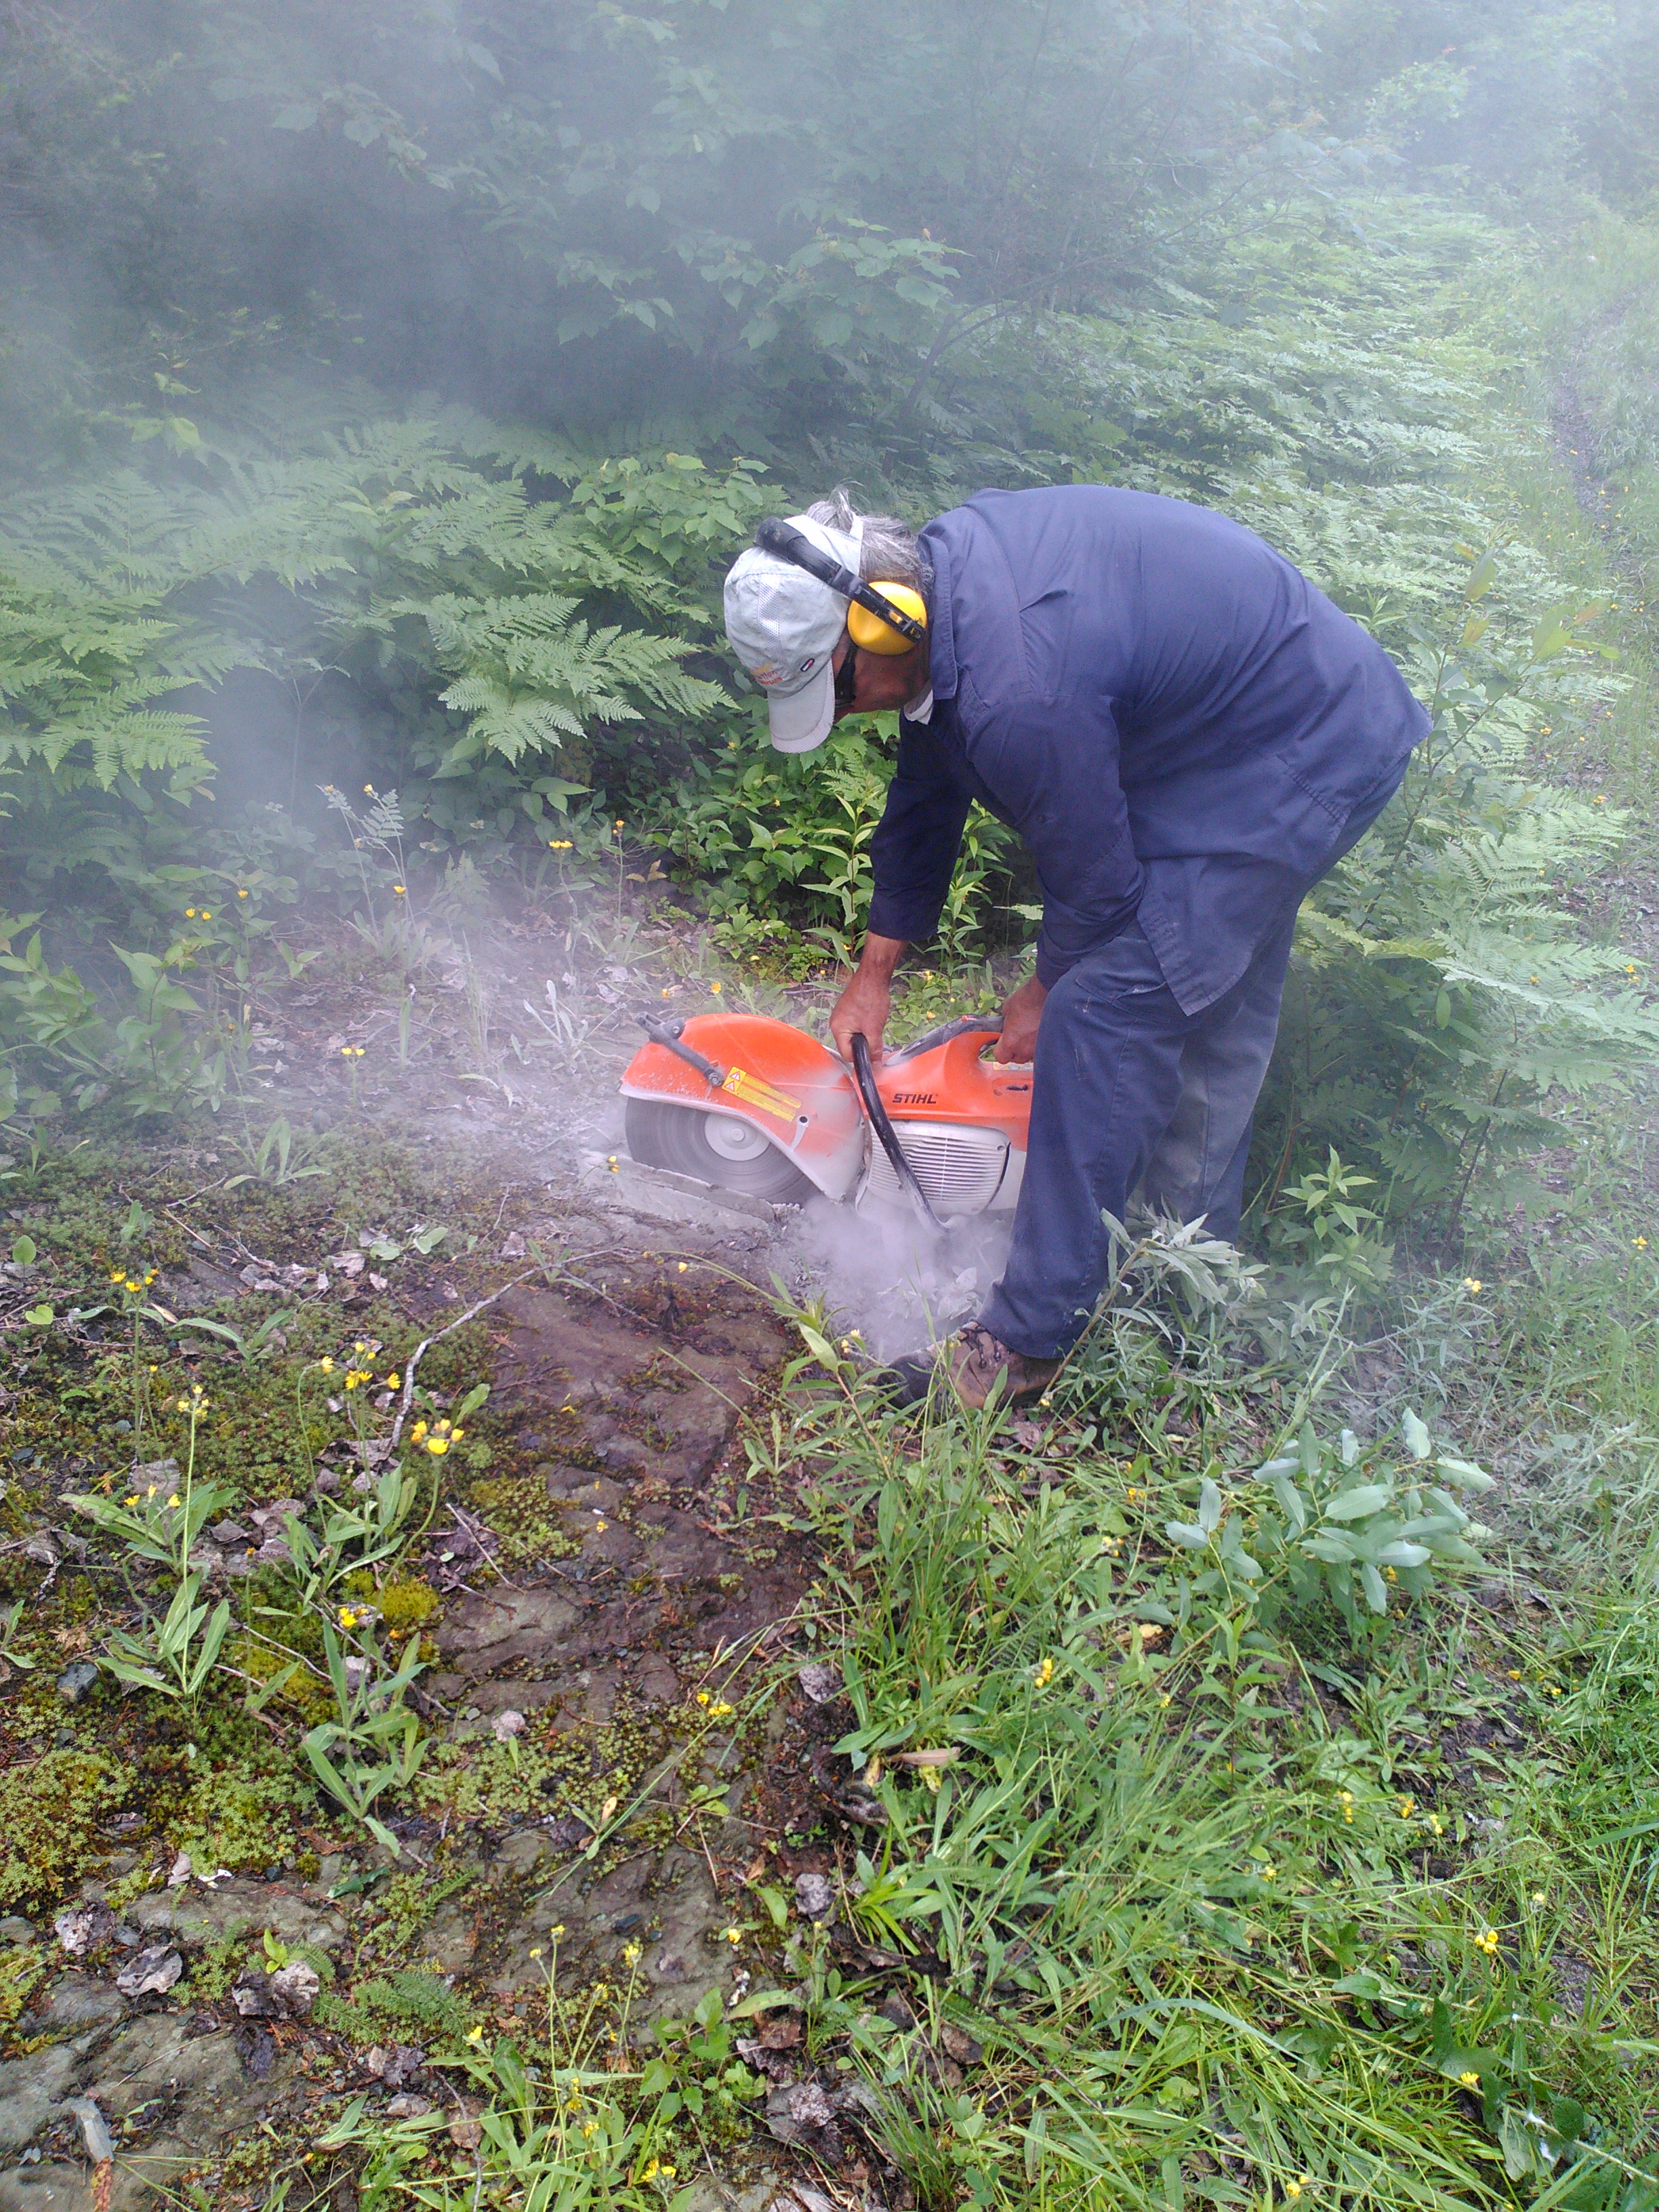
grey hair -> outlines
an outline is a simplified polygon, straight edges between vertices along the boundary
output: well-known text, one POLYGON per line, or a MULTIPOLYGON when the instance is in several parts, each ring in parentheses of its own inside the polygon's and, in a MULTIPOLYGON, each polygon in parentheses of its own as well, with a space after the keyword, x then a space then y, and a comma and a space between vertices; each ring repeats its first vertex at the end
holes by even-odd
POLYGON ((932 569, 920 547, 915 533, 899 519, 887 514, 859 514, 845 485, 837 485, 828 498, 812 503, 805 510, 811 520, 849 535, 861 520, 862 532, 860 573, 863 580, 903 583, 926 594, 932 580, 932 569))

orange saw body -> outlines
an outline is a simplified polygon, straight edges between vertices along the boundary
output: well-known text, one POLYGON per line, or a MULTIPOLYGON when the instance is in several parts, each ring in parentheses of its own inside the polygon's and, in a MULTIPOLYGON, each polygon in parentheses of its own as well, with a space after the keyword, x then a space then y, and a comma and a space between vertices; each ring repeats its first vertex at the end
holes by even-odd
POLYGON ((1030 1066, 1000 1066, 981 1056, 1000 1027, 997 1017, 951 1022, 891 1052, 878 1067, 854 1069, 804 1030, 769 1017, 720 1012, 671 1023, 641 1016, 649 1037, 623 1076, 629 1150, 635 1161, 782 1203, 799 1203, 816 1194, 853 1205, 912 1205, 942 1228, 970 1215, 1012 1210, 1024 1176, 1032 1080, 1030 1066))

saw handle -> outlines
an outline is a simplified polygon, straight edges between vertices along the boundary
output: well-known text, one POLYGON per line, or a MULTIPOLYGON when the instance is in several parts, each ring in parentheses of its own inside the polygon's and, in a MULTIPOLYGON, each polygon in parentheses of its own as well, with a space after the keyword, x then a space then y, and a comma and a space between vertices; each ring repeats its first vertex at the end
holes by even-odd
POLYGON ((900 1146, 876 1085, 868 1041, 861 1031, 853 1033, 851 1045, 855 1082, 866 1115, 900 1183, 926 1225, 942 1233, 945 1226, 936 1216, 900 1146))
POLYGON ((635 1018, 649 1038, 696 1070, 712 1087, 718 1088, 724 1084, 727 1072, 716 1062, 680 1041, 680 1024, 666 1024, 649 1013, 640 1013, 635 1018))
POLYGON ((986 1016, 967 1016, 952 1019, 923 1033, 887 1055, 890 1064, 897 1064, 945 1044, 961 1036, 975 1033, 989 1036, 1000 1035, 1004 1025, 1000 1013, 986 1016))

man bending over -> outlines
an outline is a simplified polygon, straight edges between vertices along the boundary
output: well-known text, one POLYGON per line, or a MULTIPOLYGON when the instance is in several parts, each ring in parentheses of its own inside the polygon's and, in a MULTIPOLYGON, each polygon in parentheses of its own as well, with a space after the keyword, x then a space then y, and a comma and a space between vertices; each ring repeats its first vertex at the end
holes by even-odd
MULTIPOLYGON (((890 518, 858 516, 841 491, 742 555, 726 583, 727 635, 768 695, 775 746, 810 751, 845 713, 900 710, 897 766, 872 848, 876 888, 860 963, 830 1018, 842 1056, 859 1030, 879 1050, 898 957, 935 929, 973 800, 1018 830, 1034 859, 1044 902, 1035 973, 1006 1001, 997 1060, 1035 1064, 1029 1148, 1006 1268, 980 1316, 939 1355, 964 1402, 981 1407, 997 1384, 1016 1403, 1041 1394, 1088 1322, 1109 1266, 1104 1212, 1121 1218, 1137 1188, 1160 1212, 1237 1239, 1254 1109, 1273 1047, 1297 908, 1310 887, 1362 836, 1395 789, 1429 720, 1385 651, 1253 532, 1198 505, 1121 489, 1077 487, 979 494, 913 536, 890 518)), ((924 1356, 899 1364, 914 1395, 927 1389, 934 1362, 924 1356)))

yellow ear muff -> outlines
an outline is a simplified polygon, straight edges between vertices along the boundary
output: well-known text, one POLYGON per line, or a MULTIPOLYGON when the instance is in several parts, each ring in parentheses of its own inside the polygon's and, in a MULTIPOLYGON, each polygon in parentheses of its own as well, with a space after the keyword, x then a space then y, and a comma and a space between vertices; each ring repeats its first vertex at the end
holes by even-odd
MULTIPOLYGON (((913 641, 878 616, 854 601, 848 605, 848 630, 854 646, 879 655, 896 656, 913 651, 913 641)), ((872 580, 872 588, 890 601, 895 607, 926 628, 927 617, 925 602, 915 590, 900 583, 872 580)))

